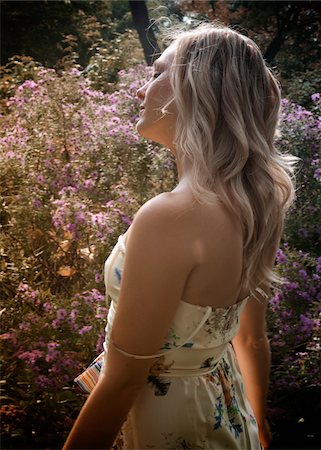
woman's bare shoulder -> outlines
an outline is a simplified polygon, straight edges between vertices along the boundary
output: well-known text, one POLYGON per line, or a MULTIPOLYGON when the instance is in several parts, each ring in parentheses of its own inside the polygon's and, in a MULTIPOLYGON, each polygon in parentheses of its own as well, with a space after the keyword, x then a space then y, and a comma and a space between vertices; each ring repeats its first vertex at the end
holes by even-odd
POLYGON ((147 226, 158 225, 162 227, 168 225, 179 222, 183 223, 187 214, 191 214, 195 207, 195 202, 193 202, 193 197, 186 192, 163 192, 145 202, 138 210, 134 216, 134 220, 130 228, 132 227, 135 222, 144 222, 147 226))
POLYGON ((137 212, 131 225, 126 233, 125 242, 127 253, 135 254, 135 258, 143 258, 146 253, 152 253, 159 256, 160 261, 169 258, 168 263, 174 270, 187 275, 194 267, 191 248, 188 238, 189 236, 186 224, 189 223, 182 217, 183 206, 181 202, 177 202, 169 193, 162 193, 151 199, 142 206, 137 212))
POLYGON ((179 237, 183 236, 183 229, 187 222, 185 215, 190 211, 190 206, 187 199, 180 196, 174 195, 170 192, 163 192, 144 203, 135 214, 134 219, 126 234, 126 240, 130 239, 131 234, 138 234, 137 231, 142 236, 147 234, 162 237, 164 238, 164 234, 173 237, 173 242, 179 237))
POLYGON ((186 188, 180 190, 168 192, 164 192, 152 198, 142 205, 136 213, 133 222, 125 234, 128 239, 134 225, 142 225, 146 233, 152 228, 160 231, 166 229, 167 233, 172 234, 181 241, 190 241, 192 237, 199 237, 200 232, 204 238, 207 233, 207 229, 213 240, 213 232, 217 227, 222 228, 226 228, 228 222, 232 223, 226 211, 226 209, 219 200, 210 205, 201 204, 196 201, 190 189, 186 188))

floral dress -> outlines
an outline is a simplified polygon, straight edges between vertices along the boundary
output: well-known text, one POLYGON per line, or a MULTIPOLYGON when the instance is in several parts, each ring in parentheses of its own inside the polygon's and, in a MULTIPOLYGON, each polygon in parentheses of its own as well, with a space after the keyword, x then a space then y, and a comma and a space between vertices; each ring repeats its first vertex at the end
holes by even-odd
MULTIPOLYGON (((245 299, 227 308, 216 308, 199 306, 181 301, 163 344, 159 351, 157 359, 150 370, 146 384, 138 395, 115 441, 115 450, 129 449, 227 449, 262 450, 259 440, 257 423, 250 405, 245 395, 242 378, 231 341, 238 331, 240 314, 249 298, 245 299)), ((117 307, 117 300, 120 292, 121 278, 125 252, 123 236, 122 234, 105 263, 105 281, 107 294, 111 299, 105 331, 104 356, 107 352, 111 329, 117 307)), ((108 362, 104 357, 102 371, 108 362)))

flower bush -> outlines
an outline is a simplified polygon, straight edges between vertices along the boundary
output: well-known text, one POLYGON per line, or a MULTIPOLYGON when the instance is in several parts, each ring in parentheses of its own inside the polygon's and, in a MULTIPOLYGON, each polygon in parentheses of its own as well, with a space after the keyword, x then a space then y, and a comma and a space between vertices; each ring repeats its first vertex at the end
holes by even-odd
POLYGON ((285 239, 290 245, 313 254, 321 255, 321 204, 320 204, 321 192, 321 96, 318 92, 310 96, 314 106, 309 110, 286 99, 282 99, 282 110, 280 128, 280 135, 276 143, 279 148, 283 151, 287 151, 301 158, 300 167, 296 177, 297 187, 297 199, 294 207, 287 221, 285 233, 285 239))
MULTIPOLYGON (((155 193, 172 186, 176 175, 170 154, 141 140, 133 128, 138 116, 135 97, 138 83, 132 80, 140 72, 145 75, 145 66, 139 66, 136 71, 132 70, 126 75, 129 88, 124 90, 124 83, 119 83, 119 90, 111 94, 105 94, 91 89, 88 81, 75 69, 59 77, 50 69, 38 71, 39 81, 25 81, 7 102, 10 112, 0 117, 3 132, 0 137, 1 157, 0 166, 2 193, 2 221, 7 235, 2 236, 4 248, 11 248, 11 255, 22 250, 32 263, 27 269, 26 276, 30 280, 31 272, 37 272, 32 275, 56 293, 80 281, 86 290, 91 285, 92 262, 101 264, 111 248, 116 236, 126 229, 139 206, 155 193), (63 288, 58 271, 64 266, 71 267, 72 279, 65 277, 63 288), (38 271, 40 262, 46 267, 46 271, 38 271)), ((20 276, 16 278, 13 274, 20 259, 15 256, 2 274, 4 283, 12 293, 24 274, 24 269, 19 267, 20 276), (14 279, 14 287, 10 286, 14 279)))
POLYGON ((2 353, 4 362, 3 367, 6 378, 3 388, 4 398, 11 401, 0 409, 5 418, 5 426, 3 436, 11 445, 13 436, 20 445, 40 444, 47 445, 46 441, 48 433, 52 444, 61 445, 60 438, 57 442, 57 432, 68 432, 71 422, 64 420, 62 411, 68 416, 81 400, 82 395, 75 390, 72 380, 90 363, 94 352, 102 352, 103 331, 107 313, 104 295, 97 289, 73 295, 69 300, 53 295, 48 291, 34 289, 26 283, 20 283, 13 301, 15 306, 6 311, 7 325, 5 333, 0 334, 0 339, 3 344, 2 353), (22 417, 17 421, 6 421, 7 413, 12 418, 13 410, 22 417), (58 422, 49 419, 54 411, 58 422), (20 426, 23 419, 23 427, 20 426))
POLYGON ((284 284, 281 290, 277 290, 269 302, 268 328, 274 361, 273 372, 274 387, 296 390, 302 388, 321 385, 318 363, 318 356, 321 346, 320 324, 321 320, 321 257, 316 258, 304 252, 291 250, 285 243, 283 249, 278 249, 277 262, 278 273, 284 278, 284 284))
POLYGON ((6 103, 7 112, 0 116, 1 129, 0 140, 1 213, 0 217, 2 232, 0 236, 2 261, 0 266, 1 298, 5 300, 1 306, 2 320, 1 340, 3 347, 5 379, 3 385, 5 403, 2 410, 6 423, 3 436, 7 446, 48 445, 43 439, 58 447, 71 425, 65 419, 81 406, 84 396, 73 383, 73 378, 85 368, 102 348, 107 311, 104 299, 103 264, 118 236, 127 229, 140 205, 163 190, 172 190, 176 179, 176 170, 171 156, 167 151, 142 140, 135 131, 134 126, 138 117, 136 91, 151 69, 139 64, 135 69, 119 72, 119 82, 112 94, 97 92, 76 68, 59 75, 52 69, 39 69, 34 80, 27 80, 17 88, 15 94, 6 103), (54 411, 57 421, 49 420, 54 411))
POLYGON ((301 250, 291 249, 287 242, 278 251, 276 265, 278 273, 283 277, 284 283, 281 290, 276 290, 269 302, 267 319, 268 325, 268 333, 272 355, 270 390, 268 400, 268 410, 270 419, 274 429, 274 437, 279 440, 279 448, 312 448, 317 442, 319 407, 319 397, 321 382, 319 359, 321 344, 321 256, 317 257, 301 250), (290 438, 287 434, 282 440, 282 432, 285 428, 293 430, 290 438), (308 438, 311 442, 311 447, 306 447, 308 438))
MULTIPOLYGON (((57 74, 56 70, 34 67, 33 80, 24 81, 6 103, 5 111, 0 117, 1 235, 0 293, 3 300, 0 311, 2 320, 1 337, 3 360, 3 439, 7 448, 61 446, 84 400, 84 396, 72 381, 101 351, 107 312, 104 295, 103 264, 118 236, 127 229, 140 205, 160 192, 169 191, 175 186, 177 175, 172 157, 166 150, 143 140, 134 129, 138 117, 136 92, 151 70, 140 64, 131 69, 118 71, 119 80, 112 93, 95 90, 92 81, 76 68, 57 74)), ((277 393, 290 393, 318 387, 320 383, 316 369, 320 338, 319 332, 320 268, 319 248, 321 213, 317 199, 320 187, 320 162, 318 152, 320 141, 320 94, 311 96, 314 106, 310 111, 284 99, 277 146, 301 157, 302 166, 298 176, 297 204, 291 213, 285 229, 286 242, 278 252, 277 269, 286 280, 282 288, 270 300, 268 327, 273 357, 271 388, 273 405, 278 405, 277 393)))

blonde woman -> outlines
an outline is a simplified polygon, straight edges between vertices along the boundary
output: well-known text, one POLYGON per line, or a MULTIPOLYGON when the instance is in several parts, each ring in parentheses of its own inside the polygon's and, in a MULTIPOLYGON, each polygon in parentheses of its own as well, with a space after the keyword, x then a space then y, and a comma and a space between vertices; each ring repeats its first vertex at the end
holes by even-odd
POLYGON ((104 364, 99 381, 82 408, 63 449, 87 448, 148 449, 267 449, 272 439, 266 415, 266 404, 270 366, 270 351, 265 319, 271 283, 279 280, 272 270, 286 213, 294 198, 292 177, 295 158, 280 153, 273 145, 280 107, 280 89, 277 81, 266 65, 258 48, 251 39, 228 27, 203 23, 191 30, 179 32, 155 63, 153 77, 137 92, 142 108, 136 128, 140 135, 166 146, 175 156, 180 180, 175 189, 152 198, 140 208, 127 232, 121 236, 106 262, 105 280, 111 301, 106 329, 104 364))

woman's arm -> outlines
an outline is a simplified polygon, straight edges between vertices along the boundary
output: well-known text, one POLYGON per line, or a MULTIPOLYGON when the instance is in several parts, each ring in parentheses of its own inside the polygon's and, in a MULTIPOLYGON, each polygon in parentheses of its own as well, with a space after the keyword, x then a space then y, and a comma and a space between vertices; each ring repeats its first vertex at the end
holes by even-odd
MULTIPOLYGON (((233 347, 235 351, 243 379, 246 396, 250 403, 257 421, 260 428, 265 430, 267 426, 266 421, 266 406, 271 365, 271 353, 269 341, 266 332, 266 319, 267 309, 271 292, 269 284, 262 283, 261 288, 262 294, 257 292, 258 299, 254 298, 250 298, 241 314, 239 331, 232 341, 233 347)), ((277 251, 279 247, 280 241, 278 240, 275 244, 270 246, 270 251, 268 257, 268 264, 272 269, 274 265, 277 251)), ((267 430, 266 435, 269 435, 269 430, 267 430)))
POLYGON ((269 341, 266 334, 266 322, 265 317, 268 300, 259 295, 262 304, 253 298, 248 301, 241 315, 240 326, 239 332, 232 341, 243 379, 245 389, 245 393, 251 405, 258 424, 259 438, 264 450, 267 450, 272 440, 272 436, 266 416, 266 403, 269 385, 269 380, 271 361, 271 354, 269 341))
POLYGON ((155 358, 139 359, 124 355, 119 349, 134 355, 153 355, 158 353, 174 317, 188 276, 193 267, 193 260, 191 256, 183 220, 179 218, 181 214, 179 206, 172 200, 172 196, 161 194, 145 204, 135 216, 127 242, 120 292, 117 304, 117 309, 111 331, 104 370, 96 386, 84 405, 65 444, 64 449, 84 449, 111 448, 136 398, 146 384, 150 367, 155 362, 155 358))
POLYGON ((249 299, 241 315, 239 332, 232 341, 244 383, 245 391, 247 397, 251 405, 258 424, 264 423, 266 416, 266 402, 269 384, 270 369, 271 363, 271 354, 269 341, 266 334, 265 323, 265 317, 267 304, 267 300, 260 296, 260 300, 262 304, 253 298, 249 299))
POLYGON ((64 445, 63 450, 72 449, 108 449, 112 448, 114 442, 124 421, 125 421, 129 411, 136 398, 139 393, 139 389, 130 384, 126 386, 120 384, 112 383, 102 376, 94 389, 86 401, 64 445))

